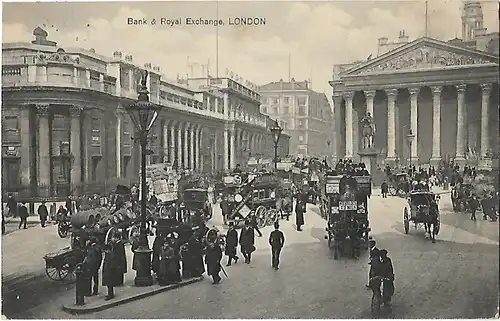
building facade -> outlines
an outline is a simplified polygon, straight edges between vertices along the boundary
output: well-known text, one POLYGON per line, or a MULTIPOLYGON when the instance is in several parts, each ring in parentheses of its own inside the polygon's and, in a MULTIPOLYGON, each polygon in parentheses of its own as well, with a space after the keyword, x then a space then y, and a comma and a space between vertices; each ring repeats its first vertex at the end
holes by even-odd
POLYGON ((273 118, 278 119, 282 127, 285 128, 290 137, 290 146, 291 156, 310 157, 315 156, 320 157, 333 155, 333 149, 334 131, 332 130, 333 124, 333 115, 331 107, 325 94, 316 92, 310 89, 307 81, 297 82, 292 78, 290 82, 284 82, 282 79, 278 82, 273 82, 260 87, 261 101, 261 112, 273 118))
MULTIPOLYGON (((34 30, 35 40, 30 43, 4 43, 2 50, 2 187, 4 191, 17 191, 23 196, 51 196, 72 193, 82 186, 117 178, 135 181, 139 174, 140 148, 133 138, 135 129, 123 107, 135 102, 143 72, 147 70, 149 74, 147 86, 150 93, 150 101, 161 106, 161 110, 152 130, 148 147, 152 154, 147 158, 150 164, 168 161, 184 168, 202 172, 212 172, 234 168, 238 160, 238 149, 247 148, 268 158, 273 156, 273 145, 267 117, 259 112, 260 95, 229 79, 209 79, 219 85, 219 90, 202 90, 163 80, 159 67, 146 63, 143 68, 135 65, 132 56, 116 51, 111 58, 100 55, 93 50, 61 48, 54 42, 47 39, 47 33, 40 28, 34 30), (236 102, 242 99, 253 102, 253 108, 239 108, 236 102)), ((287 138, 280 141, 286 151, 287 138)))
POLYGON ((388 43, 386 38, 379 39, 380 55, 374 59, 342 65, 335 65, 332 82, 335 119, 337 126, 336 135, 342 139, 336 140, 335 149, 338 157, 358 159, 362 133, 359 122, 366 113, 371 113, 376 124, 375 146, 379 153, 381 161, 406 163, 411 156, 413 162, 437 164, 442 159, 453 159, 459 163, 467 163, 488 169, 492 163, 498 162, 499 65, 498 46, 498 33, 487 34, 483 27, 481 7, 477 2, 467 2, 462 19, 464 27, 463 40, 457 38, 447 42, 425 37, 409 42, 404 32, 400 32, 400 40, 394 43, 388 43), (410 130, 415 137, 412 144, 407 140, 410 130))

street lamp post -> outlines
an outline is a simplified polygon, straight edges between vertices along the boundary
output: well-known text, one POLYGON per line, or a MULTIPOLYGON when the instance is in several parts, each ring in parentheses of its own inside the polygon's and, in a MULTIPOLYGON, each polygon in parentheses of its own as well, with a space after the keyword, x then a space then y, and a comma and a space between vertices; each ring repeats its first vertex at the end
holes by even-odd
POLYGON ((277 120, 275 120, 273 125, 271 126, 270 130, 273 136, 274 148, 274 164, 275 170, 277 169, 278 151, 278 143, 282 132, 282 128, 279 125, 277 120))
POLYGON ((327 151, 327 159, 326 157, 327 161, 330 157, 331 158, 332 155, 330 154, 331 152, 330 150, 331 142, 332 141, 328 140, 326 142, 328 148, 327 151))
POLYGON ((411 169, 412 163, 412 144, 415 137, 415 135, 413 134, 411 129, 410 129, 408 134, 407 137, 409 148, 409 169, 411 169))
POLYGON ((147 235, 146 204, 147 193, 146 178, 146 154, 148 133, 157 117, 160 107, 154 104, 149 102, 149 93, 146 86, 148 74, 146 70, 141 81, 141 87, 139 91, 138 99, 135 103, 125 107, 138 132, 141 149, 141 220, 139 242, 137 250, 134 253, 134 261, 137 262, 136 276, 134 282, 136 286, 149 286, 153 284, 153 279, 151 275, 151 255, 152 251, 149 247, 147 235))

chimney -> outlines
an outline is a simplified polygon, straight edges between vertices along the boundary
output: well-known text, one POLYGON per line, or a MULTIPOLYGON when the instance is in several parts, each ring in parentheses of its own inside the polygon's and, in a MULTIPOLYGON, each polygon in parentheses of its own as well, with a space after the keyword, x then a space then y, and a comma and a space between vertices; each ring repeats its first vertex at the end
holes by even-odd
POLYGON ((292 77, 290 81, 291 83, 291 89, 294 90, 295 88, 295 79, 292 77))
POLYGON ((33 35, 35 36, 35 40, 32 41, 32 45, 33 44, 48 46, 56 46, 57 44, 56 42, 47 40, 48 33, 43 29, 39 27, 38 27, 33 30, 33 35))
POLYGON ((306 89, 309 89, 309 84, 307 80, 305 81, 304 82, 306 89))
POLYGON ((130 64, 133 60, 133 56, 131 55, 126 55, 125 57, 125 61, 130 62, 130 64))
POLYGON ((95 53, 96 52, 94 48, 90 48, 90 50, 88 50, 92 53, 95 53))
POLYGON ((401 30, 403 31, 400 31, 398 42, 401 43, 408 43, 408 37, 405 33, 405 30, 401 30))
POLYGON ((150 70, 152 69, 152 64, 148 62, 149 63, 145 63, 144 66, 144 68, 150 70))
POLYGON ((387 45, 388 42, 388 38, 386 37, 382 37, 378 39, 378 45, 380 46, 387 45))
POLYGON ((116 51, 113 53, 113 57, 116 59, 121 59, 122 57, 122 52, 118 51, 116 51))
POLYGON ((153 71, 160 73, 161 70, 159 66, 154 66, 153 69, 153 71))

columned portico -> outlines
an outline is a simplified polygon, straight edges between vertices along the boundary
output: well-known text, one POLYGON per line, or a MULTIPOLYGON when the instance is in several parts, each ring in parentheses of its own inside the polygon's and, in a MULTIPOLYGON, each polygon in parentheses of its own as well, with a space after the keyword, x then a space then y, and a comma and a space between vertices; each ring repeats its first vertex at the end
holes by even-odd
POLYGON ((437 165, 441 160, 441 100, 442 86, 434 86, 432 89, 433 105, 432 112, 433 110, 432 131, 432 155, 430 161, 431 165, 437 165))
POLYGON ((465 97, 466 85, 459 85, 456 87, 457 91, 457 131, 456 146, 456 150, 455 161, 461 162, 465 162, 465 97))
POLYGON ((345 118, 346 133, 345 137, 346 141, 345 146, 345 159, 352 159, 353 157, 353 102, 354 92, 347 92, 343 94, 346 101, 345 118))
POLYGON ((49 126, 50 104, 37 104, 36 107, 39 118, 38 137, 38 143, 39 147, 38 150, 39 154, 38 161, 38 178, 39 176, 38 184, 41 186, 48 187, 50 184, 50 174, 51 170, 50 165, 50 141, 49 126))
POLYGON ((189 147, 190 125, 189 123, 185 123, 184 131, 184 135, 183 140, 184 138, 183 153, 184 157, 183 158, 183 167, 184 169, 188 169, 189 167, 189 147))
POLYGON ((70 111, 70 124, 71 128, 70 139, 70 151, 72 156, 71 169, 71 184, 77 185, 81 183, 81 148, 80 144, 81 138, 80 117, 82 112, 81 108, 75 106, 71 106, 70 111))
POLYGON ((234 128, 230 130, 230 165, 229 169, 234 169, 236 164, 236 133, 234 128))
POLYGON ((186 124, 179 122, 177 132, 177 160, 178 166, 179 168, 183 168, 184 162, 183 164, 183 159, 182 154, 183 156, 182 134, 183 136, 182 127, 186 124))
POLYGON ((388 122, 387 129, 387 161, 392 162, 396 160, 396 130, 395 117, 396 107, 395 103, 398 91, 395 89, 389 89, 391 90, 386 90, 386 94, 388 99, 387 110, 387 124, 388 122))
POLYGON ((489 150, 489 129, 488 127, 489 113, 490 97, 492 88, 491 84, 481 84, 481 121, 480 144, 480 155, 482 158, 486 157, 489 150))
POLYGON ((189 146, 190 152, 190 168, 191 170, 195 170, 196 163, 195 160, 195 154, 196 142, 195 144, 197 127, 196 125, 191 125, 190 132, 189 146))
POLYGON ((224 162, 224 169, 225 171, 229 170, 230 163, 229 160, 229 153, 230 155, 229 146, 229 138, 230 136, 229 129, 225 127, 223 135, 224 145, 224 154, 223 152, 224 158, 223 156, 224 162))
POLYGON ((169 122, 169 129, 170 133, 169 140, 169 160, 170 164, 173 164, 175 161, 175 128, 176 122, 172 120, 170 121, 169 122))
POLYGON ((418 100, 419 88, 409 88, 410 98, 410 128, 414 136, 413 142, 411 146, 411 160, 410 160, 412 164, 418 162, 418 148, 419 144, 418 135, 418 100))

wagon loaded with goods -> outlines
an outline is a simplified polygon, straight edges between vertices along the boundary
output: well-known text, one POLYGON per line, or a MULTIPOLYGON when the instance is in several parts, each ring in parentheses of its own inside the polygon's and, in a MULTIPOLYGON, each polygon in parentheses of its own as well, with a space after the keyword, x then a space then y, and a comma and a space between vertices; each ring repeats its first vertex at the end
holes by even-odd
POLYGON ((43 257, 45 261, 45 267, 46 275, 51 279, 55 281, 74 282, 76 278, 75 277, 75 269, 77 264, 83 262, 84 256, 84 252, 82 249, 66 247, 62 249, 57 252, 47 254, 43 257))

